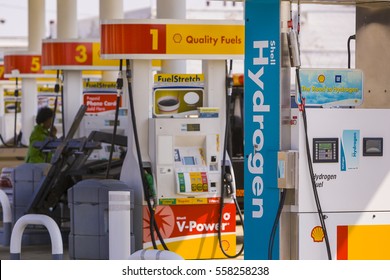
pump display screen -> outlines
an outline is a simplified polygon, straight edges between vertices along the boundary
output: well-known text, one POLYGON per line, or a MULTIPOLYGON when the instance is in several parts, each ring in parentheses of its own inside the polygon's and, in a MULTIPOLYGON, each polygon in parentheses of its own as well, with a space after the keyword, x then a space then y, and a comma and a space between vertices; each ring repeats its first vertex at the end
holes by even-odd
POLYGON ((200 131, 200 124, 187 124, 187 131, 200 131))
POLYGON ((328 150, 329 152, 332 148, 332 144, 330 143, 319 143, 319 149, 323 151, 328 150))
POLYGON ((316 163, 331 163, 338 162, 338 145, 339 139, 337 138, 314 138, 313 141, 313 162, 316 163))
MULTIPOLYGON (((115 124, 115 120, 105 120, 105 126, 114 126, 115 124)), ((120 120, 117 120, 117 125, 120 126, 120 120)))
POLYGON ((363 156, 383 156, 383 138, 363 138, 363 156))
POLYGON ((183 164, 186 165, 196 165, 195 160, 195 158, 194 157, 190 157, 186 156, 188 157, 183 157, 183 164))

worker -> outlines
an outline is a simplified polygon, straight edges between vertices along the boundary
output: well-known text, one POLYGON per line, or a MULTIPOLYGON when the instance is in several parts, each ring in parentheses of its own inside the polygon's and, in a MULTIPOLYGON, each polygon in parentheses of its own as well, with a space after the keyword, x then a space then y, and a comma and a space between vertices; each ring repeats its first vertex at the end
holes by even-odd
POLYGON ((25 159, 26 163, 39 163, 50 162, 52 154, 51 153, 47 154, 38 148, 33 147, 34 143, 38 141, 43 142, 48 136, 55 138, 57 132, 56 128, 52 125, 54 114, 53 110, 48 107, 42 107, 38 112, 36 119, 36 124, 30 136, 29 141, 29 146, 27 155, 25 159))

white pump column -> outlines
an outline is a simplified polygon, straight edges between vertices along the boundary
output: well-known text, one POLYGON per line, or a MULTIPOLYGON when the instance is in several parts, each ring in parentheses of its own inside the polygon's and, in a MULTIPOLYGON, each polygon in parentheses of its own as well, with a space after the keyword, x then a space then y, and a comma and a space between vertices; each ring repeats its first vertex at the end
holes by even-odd
POLYGON ((6 135, 6 128, 5 111, 4 93, 4 88, 0 81, 0 133, 4 139, 6 135))
POLYGON ((45 0, 29 0, 28 5, 28 46, 29 52, 37 52, 41 53, 42 49, 42 40, 45 36, 45 0))
MULTIPOLYGON (((151 60, 135 59, 131 61, 132 84, 131 90, 134 94, 135 113, 142 160, 144 162, 150 162, 148 150, 149 136, 148 132, 149 120, 152 116, 151 110, 153 85, 152 65, 151 60)), ((120 180, 133 187, 134 193, 133 231, 135 239, 135 252, 143 248, 143 194, 142 180, 139 171, 137 154, 136 154, 134 138, 128 136, 128 150, 122 168, 121 176, 120 180)), ((157 0, 157 17, 166 19, 179 18, 185 18, 186 10, 185 0, 157 0)), ((162 72, 169 73, 186 73, 185 61, 173 60, 167 60, 162 62, 162 72)), ((129 130, 132 137, 133 125, 130 112, 129 115, 129 130)), ((128 95, 129 88, 125 85, 124 88, 124 95, 128 95)))
MULTIPOLYGON (((157 19, 186 19, 186 1, 180 0, 156 0, 157 12, 157 19)), ((163 73, 186 73, 186 60, 163 60, 161 69, 163 73)))
POLYGON ((123 10, 123 0, 100 0, 100 18, 101 20, 106 19, 123 19, 124 15, 123 10))
MULTIPOLYGON (((124 17, 123 4, 123 0, 100 0, 100 4, 99 9, 100 20, 119 19, 123 19, 124 17)), ((118 71, 104 71, 102 76, 102 80, 105 81, 116 81, 118 76, 118 71)))
MULTIPOLYGON (((64 70, 64 81, 63 85, 64 95, 64 100, 62 101, 64 105, 64 117, 63 124, 65 127, 65 135, 67 134, 81 104, 82 104, 82 74, 81 70, 64 70)), ((77 0, 57 0, 57 39, 61 40, 72 39, 78 39, 77 20, 77 0)))
MULTIPOLYGON (((22 78, 22 87, 21 120, 23 136, 22 137, 22 144, 29 145, 29 137, 35 124, 35 117, 37 113, 38 104, 37 95, 37 85, 36 78, 22 78)), ((28 0, 28 52, 33 53, 41 54, 42 50, 42 40, 45 35, 45 0, 28 0)))

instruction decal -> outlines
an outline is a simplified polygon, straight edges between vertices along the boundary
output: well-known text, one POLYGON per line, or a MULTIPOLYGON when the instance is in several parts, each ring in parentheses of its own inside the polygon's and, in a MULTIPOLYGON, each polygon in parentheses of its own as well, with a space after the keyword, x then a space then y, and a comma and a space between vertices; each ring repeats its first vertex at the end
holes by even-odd
POLYGON ((341 144, 341 156, 340 167, 341 171, 344 171, 358 169, 359 165, 360 151, 360 130, 344 130, 343 132, 341 144))

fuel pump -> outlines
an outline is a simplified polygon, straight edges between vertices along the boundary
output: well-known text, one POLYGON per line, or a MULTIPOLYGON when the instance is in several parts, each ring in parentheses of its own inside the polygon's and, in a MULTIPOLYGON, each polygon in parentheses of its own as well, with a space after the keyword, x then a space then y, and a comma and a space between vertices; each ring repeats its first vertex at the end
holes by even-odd
MULTIPOLYGON (((222 145, 220 122, 220 115, 225 113, 220 112, 218 108, 204 106, 205 102, 203 84, 204 78, 203 74, 156 74, 154 78, 155 84, 153 92, 154 117, 149 120, 149 149, 156 185, 156 196, 158 204, 154 219, 158 219, 162 224, 166 237, 167 247, 186 258, 209 258, 234 257, 236 244, 235 233, 234 176, 226 151, 226 135, 224 139, 225 145, 222 145), (166 107, 162 107, 160 103, 164 103, 166 107), (177 108, 166 108, 170 106, 177 108)), ((150 220, 144 214, 144 220, 150 220)), ((151 240, 147 237, 146 241, 151 240)))
MULTIPOLYGON (((133 137, 128 137, 128 149, 121 173, 121 180, 135 187, 134 227, 136 247, 140 245, 146 250, 153 247, 164 248, 161 239, 156 236, 158 229, 168 249, 187 259, 227 258, 221 250, 218 239, 218 231, 221 231, 221 243, 224 250, 229 256, 236 253, 235 207, 233 198, 221 193, 222 187, 228 183, 231 191, 234 187, 234 177, 223 176, 222 164, 227 170, 230 165, 226 156, 223 164, 223 146, 225 119, 226 58, 242 59, 243 49, 243 26, 241 21, 228 24, 215 21, 190 21, 191 28, 186 28, 189 22, 175 21, 169 23, 181 29, 171 36, 167 33, 164 42, 159 39, 165 37, 160 29, 155 29, 149 22, 141 21, 124 22, 124 27, 130 36, 137 36, 135 30, 141 31, 143 37, 146 23, 148 36, 154 41, 152 48, 142 49, 132 42, 123 44, 131 47, 120 54, 116 48, 124 37, 120 37, 109 45, 107 41, 112 41, 111 30, 106 28, 109 21, 102 23, 102 56, 106 59, 131 59, 132 73, 128 73, 128 79, 132 79, 128 87, 132 114, 129 126, 133 126, 133 137), (160 73, 153 75, 152 59, 202 59, 202 73, 193 74, 169 73, 160 73), (215 52, 214 48, 203 43, 192 44, 192 48, 187 48, 190 38, 195 38, 191 30, 199 27, 201 34, 206 30, 205 38, 213 38, 213 42, 226 50, 223 54, 215 52), (224 206, 220 216, 220 201, 224 199, 224 206), (164 47, 166 43, 172 44, 175 48, 164 47), (153 185, 155 191, 145 188, 153 185), (210 29, 215 35, 211 36, 210 29)), ((114 29, 120 27, 114 22, 114 29)), ((159 23, 168 24, 160 19, 159 23)))
POLYGON ((113 146, 111 145, 114 139, 120 137, 125 137, 128 133, 127 110, 127 106, 123 106, 123 94, 121 94, 123 85, 123 79, 122 74, 120 71, 117 81, 87 81, 84 83, 83 96, 83 103, 88 106, 88 108, 81 127, 81 134, 87 136, 94 132, 109 134, 102 145, 102 149, 92 153, 89 159, 91 161, 95 160, 100 161, 109 161, 110 157, 115 160, 120 160, 126 152, 125 148, 117 144, 113 146), (113 136, 113 132, 115 129, 115 136, 113 136))

